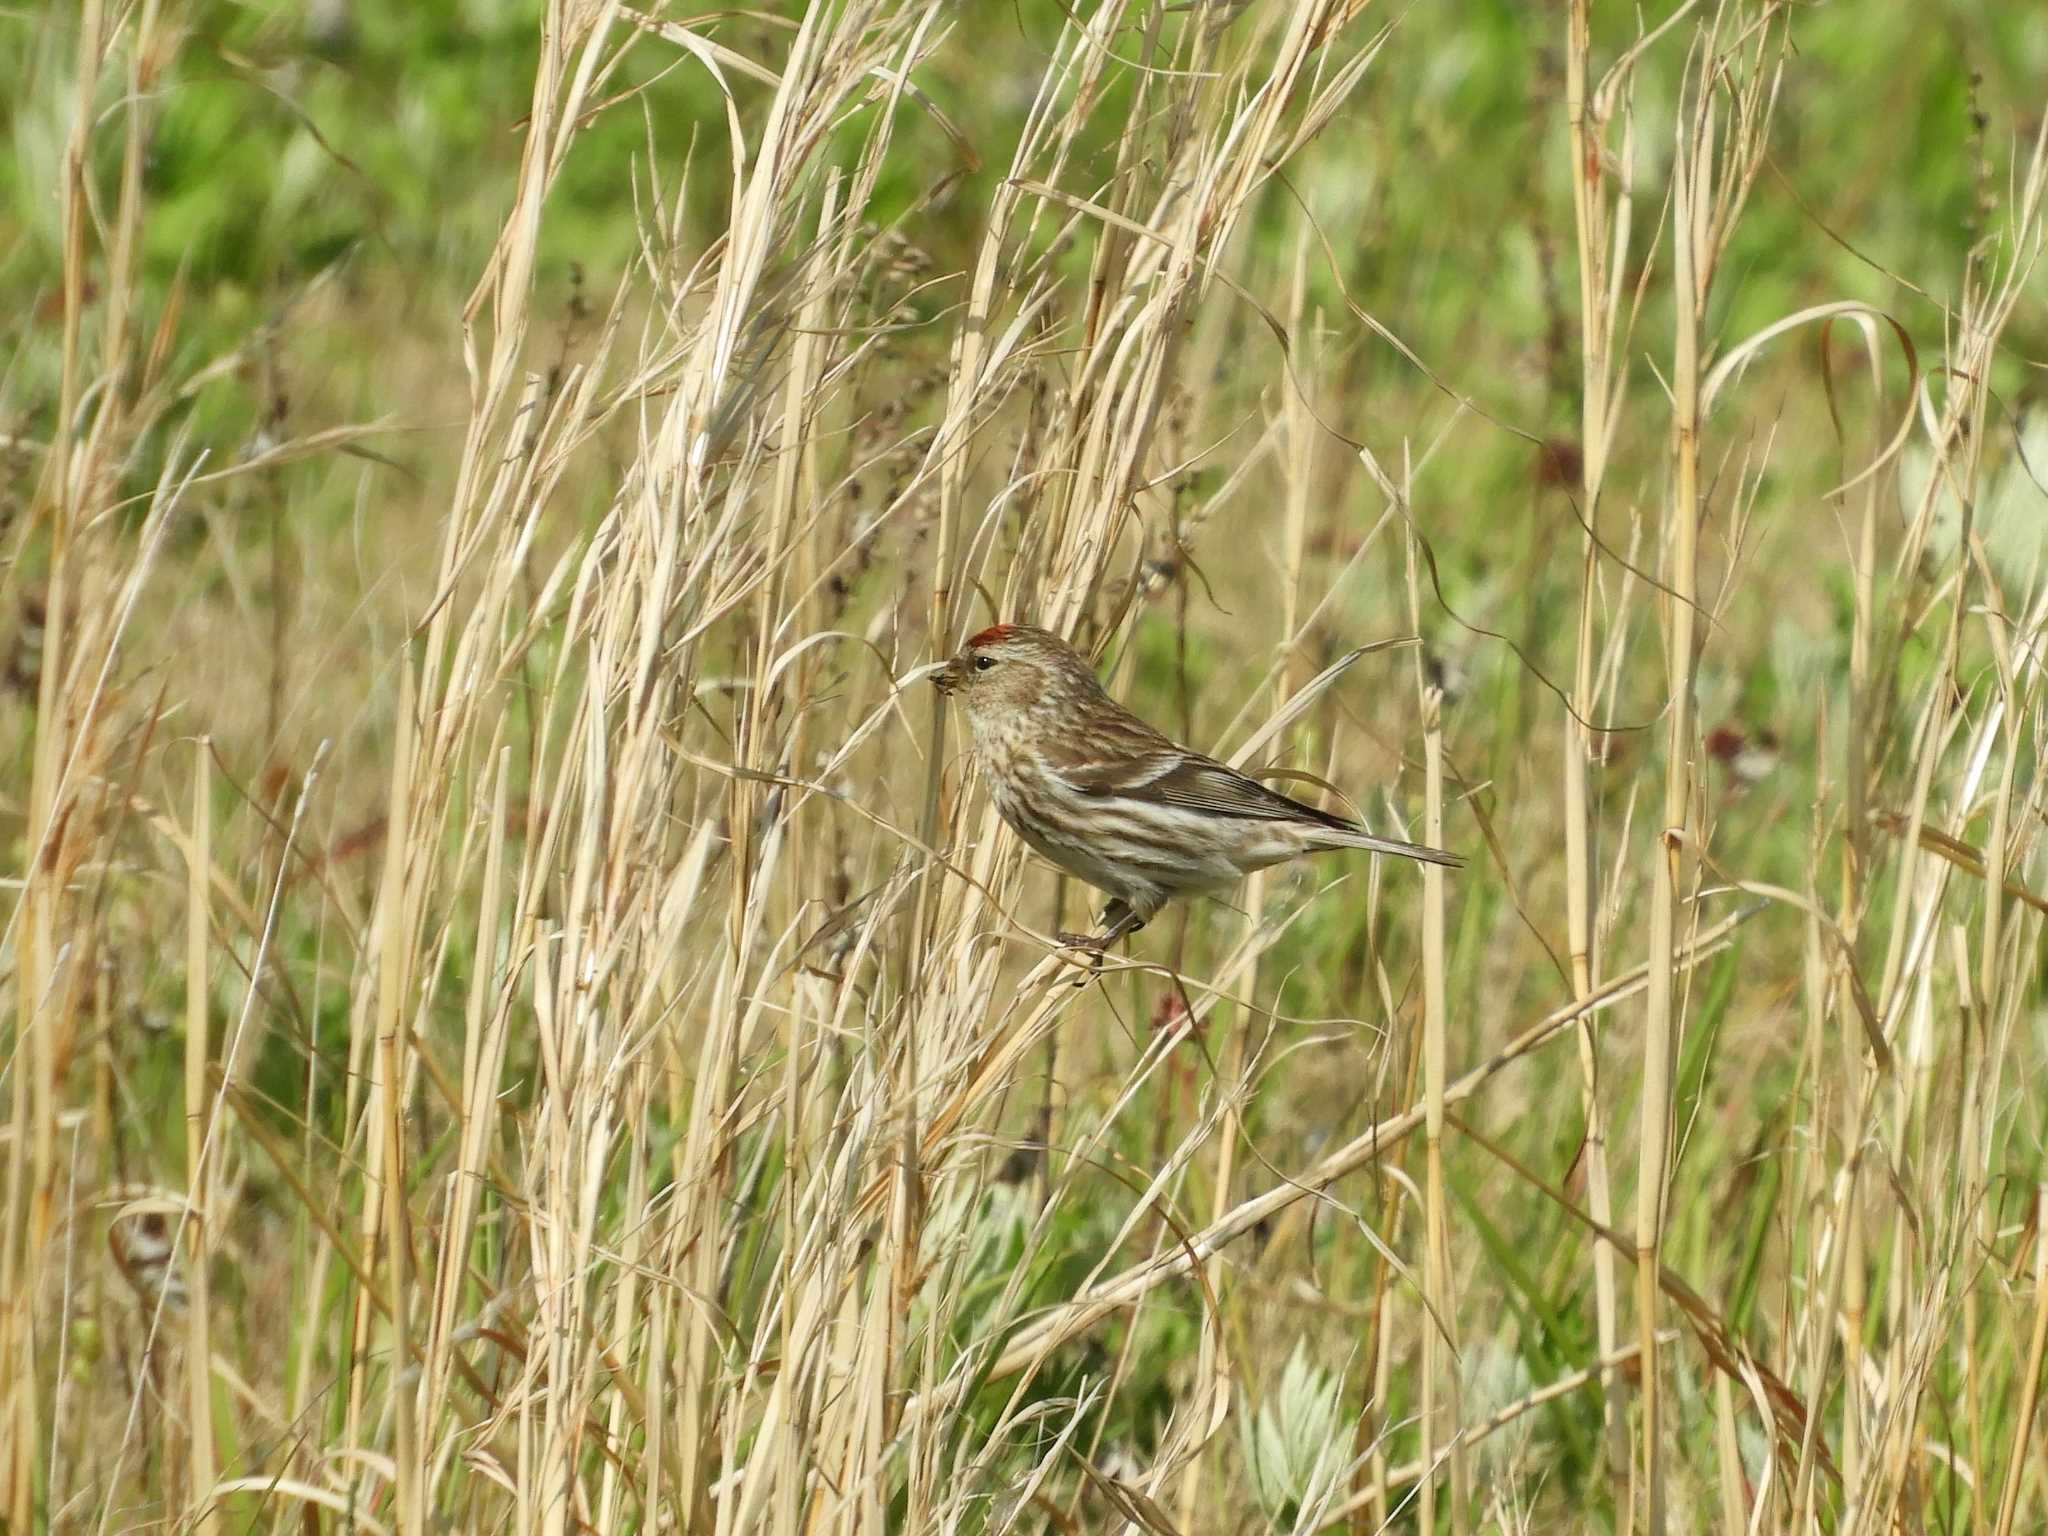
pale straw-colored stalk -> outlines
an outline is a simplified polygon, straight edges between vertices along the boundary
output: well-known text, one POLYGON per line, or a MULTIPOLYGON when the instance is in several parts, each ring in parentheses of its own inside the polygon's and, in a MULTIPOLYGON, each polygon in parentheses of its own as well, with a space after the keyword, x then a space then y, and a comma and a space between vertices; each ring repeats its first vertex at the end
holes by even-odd
MULTIPOLYGON (((1427 1470, 1420 1483, 1418 1509, 1422 1529, 1437 1529, 1438 1464, 1442 1465, 1451 1530, 1459 1536, 1470 1527, 1471 1495, 1468 1453, 1464 1442, 1457 1296, 1453 1279, 1444 1147, 1448 1058, 1448 988, 1445 957, 1446 871, 1439 864, 1422 865, 1422 1064, 1425 1145, 1423 1289, 1428 1308, 1422 1322, 1420 1402, 1421 1458, 1427 1470)), ((1443 691, 1430 680, 1420 652, 1414 661, 1419 714, 1424 744, 1424 841, 1431 846, 1444 846, 1443 691)), ((1421 632, 1422 600, 1408 468, 1405 464, 1400 503, 1409 520, 1405 567, 1410 623, 1421 632)))
MULTIPOLYGON (((1607 123, 1626 80, 1625 65, 1595 91, 1589 88, 1591 40, 1589 0, 1571 0, 1567 18, 1566 89, 1579 295, 1581 388, 1579 516, 1586 522, 1572 684, 1563 738, 1566 907, 1574 994, 1588 997, 1599 978, 1593 900, 1600 880, 1594 857, 1587 773, 1596 748, 1591 721, 1596 707, 1594 614, 1599 552, 1595 543, 1601 490, 1622 396, 1622 376, 1612 362, 1633 213, 1629 190, 1633 169, 1626 119, 1617 175, 1608 175, 1607 123)), ((1589 1020, 1578 1031, 1588 1212, 1603 1228, 1613 1221, 1604 1108, 1597 1037, 1589 1020)), ((1592 1247, 1595 1334, 1602 1359, 1614 1356, 1618 1341, 1615 1253, 1597 1238, 1592 1247)), ((1624 1383, 1610 1368, 1602 1378, 1602 1418, 1608 1467, 1617 1476, 1627 1462, 1624 1383)))
POLYGON ((207 888, 213 857, 210 744, 203 736, 195 745, 200 766, 193 776, 192 828, 188 853, 184 1087, 188 1217, 184 1224, 188 1280, 185 1343, 188 1497, 194 1531, 210 1536, 221 1528, 211 1492, 218 1472, 214 1435, 210 1329, 209 1238, 219 1213, 208 1193, 211 1093, 207 1070, 209 1047, 210 900, 207 888))

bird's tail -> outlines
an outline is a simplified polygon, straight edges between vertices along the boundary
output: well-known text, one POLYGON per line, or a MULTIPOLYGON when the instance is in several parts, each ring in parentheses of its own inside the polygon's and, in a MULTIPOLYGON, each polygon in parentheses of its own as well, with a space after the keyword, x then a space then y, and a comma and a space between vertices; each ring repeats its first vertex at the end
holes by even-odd
POLYGON ((1443 850, 1409 842, 1378 837, 1358 828, 1319 829, 1317 836, 1318 846, 1323 849, 1354 848, 1454 868, 1464 867, 1464 859, 1443 850))

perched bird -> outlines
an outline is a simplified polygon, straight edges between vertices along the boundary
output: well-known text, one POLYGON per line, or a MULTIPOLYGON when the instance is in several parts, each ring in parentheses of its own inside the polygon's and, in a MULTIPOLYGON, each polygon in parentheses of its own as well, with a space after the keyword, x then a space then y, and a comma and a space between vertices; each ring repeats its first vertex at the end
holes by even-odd
POLYGON ((1356 823, 1295 800, 1216 760, 1174 742, 1111 699, 1082 655, 1044 628, 1000 623, 975 635, 932 677, 938 688, 963 702, 975 759, 1003 819, 1043 858, 1111 895, 1100 934, 1060 936, 1064 943, 1100 950, 1142 927, 1171 899, 1225 887, 1250 872, 1305 854, 1353 847, 1457 868, 1463 861, 1439 849, 1373 836, 1356 823))

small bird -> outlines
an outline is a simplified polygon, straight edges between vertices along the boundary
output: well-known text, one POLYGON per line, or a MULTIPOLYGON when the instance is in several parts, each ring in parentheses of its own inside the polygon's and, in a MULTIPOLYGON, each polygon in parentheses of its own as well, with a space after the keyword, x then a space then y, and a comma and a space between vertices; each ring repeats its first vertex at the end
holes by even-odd
POLYGON ((1060 934, 1063 944, 1101 950, 1142 927, 1171 899, 1225 887, 1248 873, 1305 854, 1353 847, 1453 867, 1463 861, 1439 849, 1373 836, 1356 823, 1297 801, 1210 757, 1175 743, 1110 698, 1085 659, 1065 641, 1040 627, 999 623, 974 635, 932 678, 942 693, 960 695, 971 733, 974 757, 1003 820, 1045 860, 1110 894, 1099 934, 1060 934))

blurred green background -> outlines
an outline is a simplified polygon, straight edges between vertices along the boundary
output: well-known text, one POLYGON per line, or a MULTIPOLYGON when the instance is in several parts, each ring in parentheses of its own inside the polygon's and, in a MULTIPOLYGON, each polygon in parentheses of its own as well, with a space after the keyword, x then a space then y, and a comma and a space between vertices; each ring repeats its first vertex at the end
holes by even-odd
MULTIPOLYGON (((171 9, 190 24, 167 76, 154 83, 159 117, 147 171, 146 288, 158 301, 181 275, 188 288, 181 343, 196 358, 221 351, 324 277, 351 293, 359 345, 387 328, 448 330, 508 209, 542 8, 531 0, 412 5, 395 0, 314 0, 307 4, 202 4, 171 9)), ((1463 357, 1460 385, 1526 424, 1546 402, 1562 424, 1575 375, 1552 330, 1571 307, 1569 188, 1561 175, 1563 6, 1548 0, 1460 0, 1386 11, 1388 51, 1337 127, 1343 152, 1316 157, 1316 179, 1296 188, 1339 254, 1350 294, 1430 357, 1463 357)), ((1736 268, 1717 291, 1716 328, 1734 334, 1820 298, 1863 297, 1926 323, 1939 317, 1887 272, 1947 297, 2002 185, 2003 148, 2039 109, 2048 68, 2048 19, 2038 5, 1947 0, 1913 6, 1799 6, 1791 26, 1800 57, 1777 110, 1771 178, 1742 224, 1736 268)), ((671 196, 696 150, 686 203, 705 237, 723 226, 725 102, 701 66, 639 47, 608 82, 630 104, 604 111, 578 138, 542 229, 543 281, 606 296, 636 248, 635 193, 649 191, 650 149, 671 196)), ((6 299, 11 360, 0 405, 19 428, 48 408, 45 333, 60 271, 55 185, 71 107, 76 30, 56 6, 0 13, 0 69, 11 83, 0 166, 0 298, 6 299)), ((1011 0, 962 11, 974 46, 950 48, 920 82, 980 155, 980 169, 917 226, 916 237, 942 271, 964 263, 1063 12, 1055 0, 1011 0)), ((924 151, 896 157, 879 208, 900 210, 925 191, 909 170, 950 166, 958 157, 929 121, 909 113, 902 130, 924 151)), ((795 7, 720 21, 718 39, 754 57, 786 45, 795 7)), ((1665 120, 1679 61, 1655 55, 1641 76, 1637 104, 1648 123, 1665 120)), ((1635 7, 1594 4, 1596 54, 1633 35, 1635 7)), ((355 410, 407 411, 382 377, 352 392, 355 410)), ((1654 185, 1662 151, 1650 133, 1642 146, 1654 185)), ((1338 302, 1328 273, 1315 274, 1320 302, 1338 302)), ((100 142, 110 177, 120 144, 100 142)), ((733 76, 743 102, 763 87, 733 76)))

